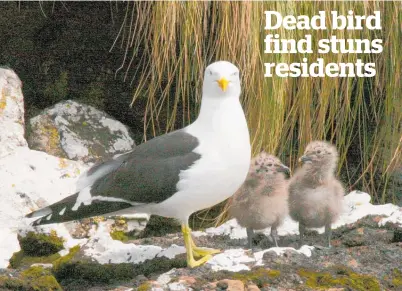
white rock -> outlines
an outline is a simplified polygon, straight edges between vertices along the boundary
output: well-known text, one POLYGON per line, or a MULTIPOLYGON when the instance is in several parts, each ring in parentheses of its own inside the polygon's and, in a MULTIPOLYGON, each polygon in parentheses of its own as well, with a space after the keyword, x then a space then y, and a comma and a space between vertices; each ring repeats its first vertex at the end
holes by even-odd
MULTIPOLYGON (((43 152, 35 151, 31 150, 26 147, 17 147, 14 152, 0 159, 0 238, 0 268, 7 267, 9 259, 15 251, 19 251, 19 244, 17 240, 17 232, 30 229, 28 220, 23 218, 26 214, 43 206, 53 203, 74 193, 77 179, 80 173, 86 169, 85 165, 79 162, 71 161, 51 156, 43 152)), ((72 240, 62 223, 57 225, 42 226, 45 231, 55 230, 62 235, 67 238, 65 245, 68 249, 81 241, 72 240)))
POLYGON ((368 194, 364 192, 358 191, 352 191, 352 192, 345 196, 344 199, 344 203, 349 207, 355 207, 361 205, 369 204, 371 200, 371 196, 368 194))
POLYGON ((166 249, 163 250, 159 253, 158 253, 157 257, 166 257, 170 259, 172 259, 177 255, 184 253, 186 253, 186 250, 184 246, 180 246, 173 244, 171 246, 166 249))
POLYGON ((397 209, 388 217, 381 219, 379 223, 379 226, 383 226, 384 225, 388 222, 394 223, 400 225, 402 228, 402 207, 399 207, 399 209, 397 209))
POLYGON ((314 250, 314 246, 303 245, 300 249, 296 249, 288 247, 274 247, 258 252, 254 253, 254 257, 256 261, 256 265, 263 265, 262 259, 264 254, 268 252, 274 252, 276 255, 281 256, 287 251, 291 250, 290 251, 305 255, 306 256, 310 258, 312 254, 312 250, 314 250))
POLYGON ((46 269, 49 269, 53 267, 53 264, 49 263, 35 263, 30 266, 32 267, 38 266, 46 269))
POLYGON ((94 162, 107 159, 118 154, 124 153, 131 150, 135 145, 133 140, 130 136, 128 128, 120 122, 112 118, 104 112, 98 110, 91 106, 73 101, 69 100, 60 102, 52 107, 46 109, 39 115, 30 120, 30 124, 32 129, 28 141, 31 148, 44 151, 57 156, 60 156, 75 160, 81 160, 85 162, 94 162))
POLYGON ((169 258, 173 258, 177 255, 185 252, 185 248, 177 245, 173 245, 165 249, 161 247, 152 245, 137 245, 133 243, 124 243, 120 241, 112 239, 108 230, 106 223, 102 222, 96 230, 92 233, 90 238, 84 246, 84 250, 83 255, 94 259, 101 264, 110 263, 132 263, 137 264, 145 261, 145 260, 163 256, 169 258))
POLYGON ((231 249, 229 250, 225 250, 225 252, 216 255, 211 259, 207 262, 211 267, 213 271, 226 270, 236 272, 243 270, 250 270, 250 268, 244 264, 255 262, 255 259, 249 256, 244 249, 231 249))
POLYGON ((176 269, 174 268, 172 269, 167 272, 160 275, 157 279, 157 283, 161 285, 165 285, 169 283, 171 280, 171 276, 175 271, 176 269))
POLYGON ((172 291, 190 291, 194 289, 188 287, 184 284, 179 282, 176 282, 168 284, 169 290, 172 291))
POLYGON ((22 90, 22 84, 20 80, 13 70, 4 68, 0 68, 0 158, 14 152, 17 147, 26 147, 27 143, 24 137, 24 106, 22 90))

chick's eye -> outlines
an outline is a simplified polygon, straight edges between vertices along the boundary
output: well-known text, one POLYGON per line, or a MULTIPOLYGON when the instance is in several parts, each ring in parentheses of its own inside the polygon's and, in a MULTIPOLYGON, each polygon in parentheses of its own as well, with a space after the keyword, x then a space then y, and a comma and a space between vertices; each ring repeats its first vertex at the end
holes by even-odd
POLYGON ((272 166, 271 162, 269 165, 268 163, 268 167, 272 167, 272 166))
POLYGON ((321 150, 319 150, 318 149, 317 154, 320 154, 321 152, 321 150))

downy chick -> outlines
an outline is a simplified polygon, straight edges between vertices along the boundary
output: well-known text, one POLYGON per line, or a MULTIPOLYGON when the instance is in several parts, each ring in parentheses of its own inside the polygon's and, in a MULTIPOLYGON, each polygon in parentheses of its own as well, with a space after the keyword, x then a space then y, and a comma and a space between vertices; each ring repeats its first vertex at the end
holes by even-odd
POLYGON ((271 236, 277 247, 277 227, 282 224, 285 217, 288 213, 288 197, 287 182, 284 173, 289 173, 289 168, 282 164, 280 160, 272 155, 262 152, 251 161, 250 169, 246 180, 240 189, 234 194, 231 206, 229 212, 232 217, 236 218, 239 224, 247 229, 248 243, 250 248, 252 248, 252 241, 254 234, 254 230, 260 230, 271 226, 271 236))
POLYGON ((305 228, 317 228, 325 226, 325 231, 328 245, 330 248, 331 236, 331 224, 337 220, 342 210, 342 203, 344 194, 344 190, 342 185, 335 176, 335 170, 337 165, 338 155, 336 148, 332 145, 326 142, 320 141, 314 141, 308 144, 303 156, 299 159, 302 163, 302 167, 298 169, 289 182, 289 209, 290 215, 294 220, 299 222, 300 244, 302 246, 305 228))

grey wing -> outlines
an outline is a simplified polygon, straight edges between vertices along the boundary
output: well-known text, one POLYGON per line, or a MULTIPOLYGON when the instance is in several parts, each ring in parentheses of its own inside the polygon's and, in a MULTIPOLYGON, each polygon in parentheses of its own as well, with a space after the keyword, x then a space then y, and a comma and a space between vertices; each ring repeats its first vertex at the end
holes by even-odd
POLYGON ((193 151, 199 144, 198 139, 182 130, 179 130, 153 139, 136 147, 134 151, 127 153, 107 162, 94 166, 86 173, 86 177, 82 185, 88 184, 88 187, 79 192, 47 207, 31 213, 27 217, 47 216, 42 219, 38 219, 34 224, 45 224, 57 222, 62 222, 111 213, 140 204, 158 203, 167 199, 177 192, 176 186, 179 181, 180 172, 191 167, 201 156, 193 151))
POLYGON ((79 178, 77 182, 77 192, 93 184, 97 180, 105 176, 120 167, 123 162, 128 159, 132 152, 132 151, 126 153, 114 156, 112 159, 98 163, 94 165, 86 172, 82 174, 79 178))
POLYGON ((172 133, 161 136, 137 147, 132 153, 127 155, 119 167, 102 178, 95 181, 91 188, 91 196, 98 196, 122 199, 135 203, 158 203, 163 201, 170 197, 177 192, 176 186, 179 181, 179 176, 180 172, 189 168, 200 158, 199 154, 192 151, 198 146, 198 139, 191 135, 183 131, 177 131, 172 133))

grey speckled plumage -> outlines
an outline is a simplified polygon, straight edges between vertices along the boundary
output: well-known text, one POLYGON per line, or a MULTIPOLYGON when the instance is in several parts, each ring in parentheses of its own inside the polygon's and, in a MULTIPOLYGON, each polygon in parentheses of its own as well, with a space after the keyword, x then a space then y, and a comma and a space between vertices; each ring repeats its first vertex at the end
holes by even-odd
POLYGON ((231 206, 229 210, 230 215, 236 219, 240 225, 247 228, 249 247, 252 248, 252 239, 254 231, 271 227, 271 236, 277 247, 277 227, 281 225, 288 212, 288 198, 287 181, 283 172, 288 172, 289 168, 283 165, 279 159, 272 155, 262 152, 251 161, 248 177, 240 189, 234 194, 231 206))
POLYGON ((332 145, 326 142, 320 141, 313 141, 307 146, 303 156, 299 160, 304 164, 295 173, 289 183, 289 207, 290 215, 294 220, 299 222, 300 242, 302 245, 305 228, 312 228, 325 227, 325 231, 328 245, 330 246, 331 234, 331 224, 337 220, 342 210, 342 202, 344 194, 344 189, 342 185, 335 176, 335 170, 337 165, 338 155, 336 148, 332 145))

